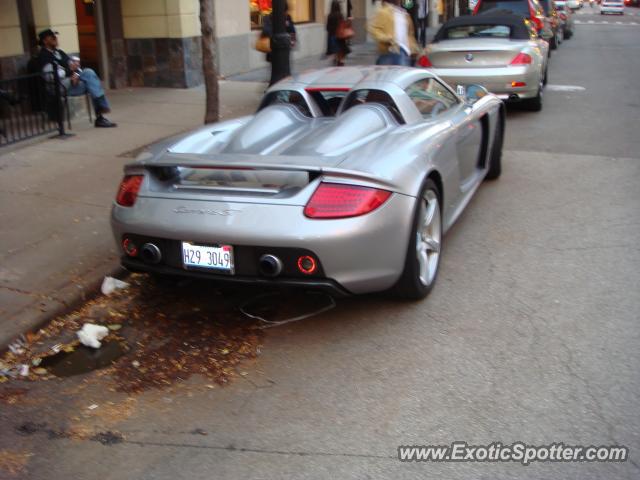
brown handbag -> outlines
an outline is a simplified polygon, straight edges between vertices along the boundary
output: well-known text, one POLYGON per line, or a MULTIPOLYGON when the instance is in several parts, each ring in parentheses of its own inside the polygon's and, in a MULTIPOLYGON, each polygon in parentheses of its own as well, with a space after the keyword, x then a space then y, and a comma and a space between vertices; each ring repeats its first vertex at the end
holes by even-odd
POLYGON ((351 22, 346 20, 342 20, 339 24, 336 33, 336 38, 343 40, 346 40, 351 38, 356 34, 352 27, 351 22))
POLYGON ((261 35, 259 35, 255 45, 255 49, 260 52, 265 53, 270 53, 271 51, 271 41, 270 37, 261 35))

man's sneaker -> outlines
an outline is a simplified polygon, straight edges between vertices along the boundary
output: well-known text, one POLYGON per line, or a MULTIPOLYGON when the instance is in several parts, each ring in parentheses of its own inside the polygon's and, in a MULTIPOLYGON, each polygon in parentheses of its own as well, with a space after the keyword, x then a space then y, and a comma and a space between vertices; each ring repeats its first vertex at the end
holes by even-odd
POLYGON ((110 121, 106 118, 102 116, 99 116, 95 121, 95 127, 100 128, 108 128, 117 127, 117 124, 110 121))

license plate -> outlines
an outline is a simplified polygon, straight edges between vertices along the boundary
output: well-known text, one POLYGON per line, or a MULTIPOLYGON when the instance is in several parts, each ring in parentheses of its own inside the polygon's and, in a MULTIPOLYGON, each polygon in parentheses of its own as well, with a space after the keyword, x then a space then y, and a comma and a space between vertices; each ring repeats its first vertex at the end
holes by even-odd
POLYGON ((231 274, 234 274, 234 268, 233 247, 228 245, 212 246, 195 245, 189 242, 182 242, 182 256, 184 268, 198 268, 209 269, 231 274))

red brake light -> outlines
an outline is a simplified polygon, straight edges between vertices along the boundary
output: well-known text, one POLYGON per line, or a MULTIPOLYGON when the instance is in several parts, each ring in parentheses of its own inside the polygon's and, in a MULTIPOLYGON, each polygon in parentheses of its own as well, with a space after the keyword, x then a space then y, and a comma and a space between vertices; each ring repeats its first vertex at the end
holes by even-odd
POLYGON ((302 256, 298 258, 297 264, 299 271, 304 274, 309 275, 313 274, 317 269, 317 263, 313 257, 309 256, 302 256))
POLYGON ((543 30, 544 26, 543 21, 538 17, 534 15, 536 14, 532 14, 531 21, 532 21, 534 25, 536 30, 539 32, 543 30))
POLYGON ((419 57, 418 61, 418 65, 421 67, 426 68, 433 67, 433 66, 429 59, 426 55, 423 55, 419 57))
POLYGON ((130 207, 134 205, 136 201, 139 190, 143 180, 143 175, 126 175, 123 179, 121 183, 117 194, 116 201, 120 206, 130 207))
POLYGON ((532 57, 529 55, 525 53, 521 52, 511 61, 510 65, 522 65, 531 64, 532 62, 532 57))
POLYGON ((482 0, 479 0, 476 5, 473 11, 473 15, 479 14, 478 13, 482 0))
POLYGON ((366 214, 380 207, 390 196, 392 192, 373 188, 353 185, 329 183, 321 183, 314 193, 304 209, 304 215, 310 218, 327 219, 344 218, 358 216, 366 214))
POLYGON ((566 14, 562 13, 559 14, 559 15, 562 20, 566 20, 567 18, 566 14))

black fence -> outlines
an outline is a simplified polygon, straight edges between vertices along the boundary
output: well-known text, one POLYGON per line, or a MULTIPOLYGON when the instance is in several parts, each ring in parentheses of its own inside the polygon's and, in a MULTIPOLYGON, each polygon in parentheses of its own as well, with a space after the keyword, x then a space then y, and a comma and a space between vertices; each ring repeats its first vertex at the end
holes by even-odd
POLYGON ((65 88, 55 74, 51 75, 52 79, 48 82, 41 73, 34 73, 6 79, 0 81, 0 147, 47 133, 57 132, 61 136, 65 135, 65 123, 71 129, 69 111, 65 88))

